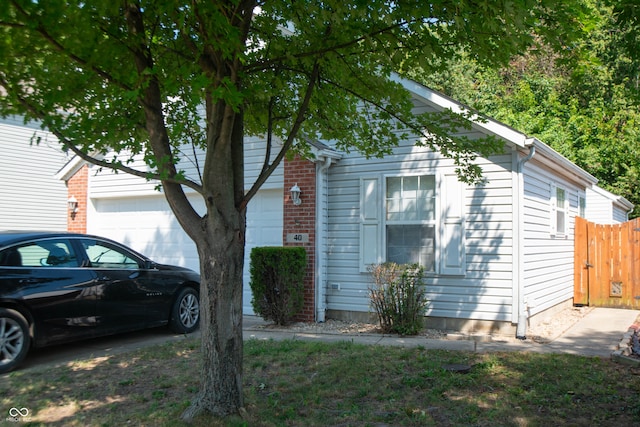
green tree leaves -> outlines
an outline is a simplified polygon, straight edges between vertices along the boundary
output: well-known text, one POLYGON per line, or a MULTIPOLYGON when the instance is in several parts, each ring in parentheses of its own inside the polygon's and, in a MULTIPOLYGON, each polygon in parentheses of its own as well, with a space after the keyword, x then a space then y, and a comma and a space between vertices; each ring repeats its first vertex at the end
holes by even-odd
MULTIPOLYGON (((637 193, 640 162, 638 126, 640 119, 640 99, 634 83, 638 78, 637 60, 623 40, 636 36, 632 20, 625 26, 620 23, 624 13, 617 15, 601 1, 592 1, 593 16, 583 28, 588 32, 585 38, 574 42, 571 56, 562 58, 550 45, 544 45, 512 60, 509 66, 497 69, 484 66, 469 53, 465 51, 457 61, 449 62, 449 68, 439 73, 427 75, 414 72, 412 76, 435 88, 441 90, 478 110, 523 132, 537 137, 598 178, 601 186, 640 205, 640 198, 637 193)), ((622 8, 626 2, 614 2, 622 8)))
MULTIPOLYGON (((57 0, 38 2, 15 0, 0 13, 2 33, 0 82, 6 93, 0 105, 0 114, 22 113, 63 134, 68 145, 86 153, 128 149, 133 155, 149 150, 144 136, 149 118, 144 115, 144 92, 152 82, 159 85, 166 122, 171 124, 169 143, 175 148, 189 140, 205 150, 210 143, 198 107, 219 102, 244 112, 244 131, 250 134, 270 134, 286 142, 293 130, 308 137, 339 141, 341 150, 358 149, 371 156, 383 155, 409 132, 428 130, 434 148, 458 157, 461 168, 474 175, 469 161, 475 148, 470 142, 451 143, 450 126, 439 126, 437 117, 414 117, 406 91, 388 79, 390 72, 410 73, 419 68, 425 73, 441 69, 463 49, 479 64, 505 64, 512 55, 543 39, 551 46, 562 49, 583 30, 585 9, 580 1, 563 2, 539 1, 403 2, 371 1, 350 3, 336 0, 295 2, 275 1, 259 5, 248 2, 219 1, 194 4, 142 2, 138 5, 104 1, 80 3, 57 0), (301 112, 307 91, 312 95, 301 112)), ((297 138, 294 142, 305 152, 306 138, 297 138)))

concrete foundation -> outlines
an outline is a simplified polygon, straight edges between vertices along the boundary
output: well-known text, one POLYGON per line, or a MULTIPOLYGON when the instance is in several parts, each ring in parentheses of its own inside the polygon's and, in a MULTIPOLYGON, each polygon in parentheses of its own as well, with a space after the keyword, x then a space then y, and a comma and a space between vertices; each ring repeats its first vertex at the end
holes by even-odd
MULTIPOLYGON (((510 322, 453 318, 426 316, 424 319, 425 328, 430 329, 437 329, 449 332, 457 332, 465 334, 477 334, 496 335, 515 336, 518 325, 510 322)), ((329 319, 334 319, 348 322, 369 323, 377 323, 377 318, 374 313, 336 310, 327 310, 326 317, 329 319)), ((573 306, 573 300, 571 299, 550 308, 529 318, 527 324, 527 328, 535 326, 551 318, 563 310, 573 306)))

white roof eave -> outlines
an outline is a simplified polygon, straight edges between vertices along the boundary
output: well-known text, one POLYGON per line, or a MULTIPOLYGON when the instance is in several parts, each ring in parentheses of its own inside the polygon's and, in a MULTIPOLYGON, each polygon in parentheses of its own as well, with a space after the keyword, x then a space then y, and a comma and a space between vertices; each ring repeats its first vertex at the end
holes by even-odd
MULTIPOLYGON (((529 137, 525 134, 509 126, 488 117, 483 117, 476 120, 472 120, 473 126, 483 132, 500 138, 512 144, 518 149, 525 149, 535 146, 538 160, 543 157, 549 160, 545 165, 560 174, 581 183, 586 187, 596 184, 599 180, 576 165, 546 144, 534 137, 529 137)), ((449 97, 411 80, 403 78, 394 73, 390 79, 396 82, 429 105, 436 109, 443 110, 448 109, 456 113, 473 113, 473 110, 449 97)))
POLYGON ((598 185, 592 185, 591 190, 612 201, 612 203, 616 205, 622 209, 628 211, 632 210, 636 206, 623 196, 619 196, 606 190, 598 185))
MULTIPOLYGON (((391 80, 402 85, 405 89, 424 100, 427 103, 438 109, 443 110, 448 109, 456 113, 474 113, 472 109, 464 105, 445 95, 435 91, 423 85, 408 79, 405 79, 394 73, 391 77, 391 80)), ((488 117, 480 117, 476 115, 479 119, 471 121, 474 126, 489 134, 494 135, 514 144, 518 147, 523 148, 527 145, 528 136, 509 126, 488 117)))
POLYGON ((78 156, 75 156, 70 160, 55 174, 55 178, 66 182, 85 164, 87 162, 78 156))
MULTIPOLYGON (((66 182, 78 172, 85 164, 89 164, 89 162, 76 155, 75 155, 55 174, 55 178, 66 182)), ((105 157, 98 152, 91 153, 91 157, 98 159, 102 159, 105 157)))
POLYGON ((536 148, 536 154, 534 159, 539 161, 549 168, 553 170, 557 173, 568 178, 572 179, 586 187, 590 187, 597 184, 598 179, 566 158, 546 144, 535 138, 530 138, 531 144, 536 148), (543 159, 549 160, 545 163, 543 159))

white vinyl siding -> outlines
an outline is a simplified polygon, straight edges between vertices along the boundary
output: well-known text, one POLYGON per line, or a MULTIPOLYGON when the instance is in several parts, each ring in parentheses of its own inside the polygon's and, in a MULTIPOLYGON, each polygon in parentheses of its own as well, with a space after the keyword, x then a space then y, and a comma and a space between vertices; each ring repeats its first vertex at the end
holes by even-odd
POLYGON ((511 173, 512 159, 510 154, 495 156, 489 160, 479 158, 478 163, 482 168, 487 182, 477 186, 468 186, 459 182, 455 174, 453 162, 423 147, 417 147, 409 140, 382 159, 366 159, 356 153, 350 153, 329 169, 327 303, 327 309, 366 312, 370 309, 367 290, 371 280, 362 256, 368 254, 368 260, 383 261, 385 243, 383 209, 385 177, 432 175, 437 177, 436 191, 440 194, 437 199, 436 240, 457 240, 459 245, 448 245, 448 251, 438 244, 436 251, 436 272, 427 278, 427 287, 430 303, 428 315, 437 317, 470 318, 482 320, 509 320, 511 313, 513 265, 512 247, 513 243, 512 219, 513 215, 512 177, 511 173), (361 197, 365 188, 376 186, 377 202, 369 203, 361 197), (363 236, 364 225, 368 225, 370 240, 363 236), (444 185, 454 186, 451 191, 445 190, 444 185), (362 243, 378 241, 378 245, 362 243))
POLYGON ((529 306, 530 315, 534 315, 573 297, 573 253, 575 216, 578 215, 579 205, 578 195, 582 189, 569 181, 563 181, 557 176, 550 176, 549 172, 539 163, 533 161, 526 163, 524 171, 524 218, 523 231, 524 245, 523 252, 524 298, 529 306), (558 189, 563 189, 565 197, 563 214, 566 218, 564 235, 554 230, 559 213, 554 207, 558 202, 558 189), (555 231, 550 234, 550 229, 555 231))
POLYGON ((616 224, 628 221, 629 219, 629 211, 625 210, 622 208, 614 205, 612 209, 612 215, 613 223, 616 224))
POLYGON ((0 170, 4 179, 0 192, 0 230, 43 230, 62 231, 67 229, 67 190, 64 182, 57 179, 55 175, 67 162, 67 155, 62 151, 57 139, 50 133, 41 129, 34 124, 25 125, 21 119, 16 117, 0 118, 0 170), (41 140, 39 144, 34 143, 37 139, 41 140))
MULTIPOLYGON (((89 173, 90 187, 90 197, 100 198, 109 197, 151 196, 158 193, 158 181, 151 181, 125 173, 116 173, 110 170, 100 168, 92 165, 89 173)), ((245 190, 248 190, 255 181, 263 165, 266 142, 259 138, 247 138, 244 144, 245 180, 245 190)), ((197 166, 204 167, 204 154, 200 151, 195 152, 198 157, 197 163, 189 147, 183 147, 182 159, 177 168, 184 171, 186 177, 196 182, 200 182, 197 166)), ((283 167, 281 163, 262 187, 262 189, 270 189, 283 188, 283 167)), ((138 156, 133 163, 126 165, 132 168, 142 171, 149 170, 142 157, 138 156)), ((276 153, 272 153, 271 160, 277 153, 276 149, 276 153)), ((188 188, 184 191, 191 192, 188 188)))
POLYGON ((586 189, 586 214, 585 218, 590 221, 600 224, 616 224, 628 221, 628 213, 632 207, 630 206, 623 206, 617 202, 619 197, 597 186, 586 189))

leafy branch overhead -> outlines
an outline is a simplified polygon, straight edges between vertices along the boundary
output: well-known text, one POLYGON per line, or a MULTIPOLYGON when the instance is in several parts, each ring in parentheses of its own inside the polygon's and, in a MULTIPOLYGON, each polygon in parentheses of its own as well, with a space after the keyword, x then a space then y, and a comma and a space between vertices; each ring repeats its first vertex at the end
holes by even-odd
POLYGON ((463 52, 460 57, 447 62, 447 66, 437 73, 425 74, 413 69, 409 77, 440 91, 496 119, 543 141, 598 179, 598 185, 631 201, 636 207, 631 217, 639 216, 640 197, 637 190, 640 183, 640 137, 637 129, 640 118, 640 52, 637 48, 640 35, 640 8, 635 1, 592 0, 597 18, 588 28, 584 38, 574 44, 570 57, 571 62, 544 44, 515 57, 504 67, 493 69, 478 63, 471 52, 463 52))
MULTIPOLYGON (((132 156, 146 152, 150 171, 141 172, 127 166, 127 159, 95 159, 98 164, 146 177, 178 182, 200 191, 202 177, 185 177, 171 167, 181 158, 194 158, 192 150, 181 151, 186 143, 203 150, 212 145, 206 131, 212 117, 203 120, 203 104, 220 102, 244 111, 246 134, 269 135, 282 143, 281 149, 307 150, 305 137, 337 141, 339 150, 360 150, 370 156, 382 156, 408 134, 423 135, 422 143, 453 157, 469 178, 477 177, 478 171, 471 166, 476 152, 486 154, 500 148, 494 141, 467 141, 451 132, 466 123, 463 117, 433 115, 413 116, 407 92, 387 77, 391 74, 420 67, 426 74, 443 66, 442 58, 456 56, 460 45, 469 47, 480 61, 505 63, 511 54, 532 42, 532 34, 521 29, 549 30, 536 24, 551 20, 547 2, 535 2, 527 12, 515 8, 506 22, 503 2, 447 2, 402 2, 370 1, 365 8, 340 1, 318 2, 211 2, 180 6, 151 3, 88 2, 72 6, 65 1, 35 2, 15 0, 0 13, 0 25, 3 29, 1 85, 5 92, 0 108, 1 114, 26 113, 26 119, 36 119, 55 132, 69 150, 89 160, 89 153, 125 152, 132 156), (149 146, 147 109, 156 108, 160 102, 168 140, 161 157, 149 146), (149 99, 149 86, 158 85, 158 100, 149 99)), ((579 17, 578 9, 553 4, 555 15, 579 17)), ((275 168, 267 167, 263 172, 267 176, 275 168)), ((566 28, 565 39, 575 35, 566 28)))

